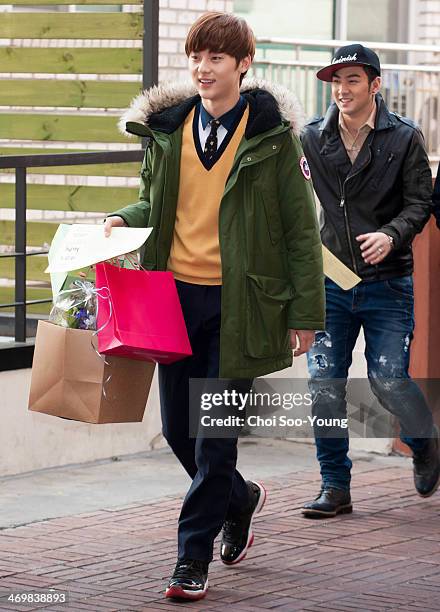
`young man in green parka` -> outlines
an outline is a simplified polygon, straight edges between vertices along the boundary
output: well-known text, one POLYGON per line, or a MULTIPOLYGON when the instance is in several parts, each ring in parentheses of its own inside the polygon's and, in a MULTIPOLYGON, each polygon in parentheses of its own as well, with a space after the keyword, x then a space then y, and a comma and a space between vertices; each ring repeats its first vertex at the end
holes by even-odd
POLYGON ((208 566, 212 559, 214 539, 223 527, 220 558, 228 566, 242 561, 253 540, 251 521, 264 504, 266 493, 262 484, 245 480, 236 469, 237 438, 189 438, 189 378, 216 378, 249 379, 289 367, 294 356, 305 353, 313 342, 315 330, 323 330, 325 317, 321 244, 317 224, 310 172, 298 138, 302 116, 295 98, 286 89, 254 80, 241 83, 255 55, 255 37, 245 21, 233 15, 213 12, 201 16, 190 29, 185 48, 193 84, 170 84, 151 88, 136 98, 119 123, 123 131, 150 139, 142 167, 139 201, 114 213, 106 219, 105 232, 109 234, 113 226, 154 227, 146 244, 143 265, 147 270, 170 270, 174 275, 194 355, 171 365, 159 365, 161 411, 164 437, 192 480, 180 514, 178 530, 178 559, 165 596, 178 599, 200 599, 206 595, 208 566))

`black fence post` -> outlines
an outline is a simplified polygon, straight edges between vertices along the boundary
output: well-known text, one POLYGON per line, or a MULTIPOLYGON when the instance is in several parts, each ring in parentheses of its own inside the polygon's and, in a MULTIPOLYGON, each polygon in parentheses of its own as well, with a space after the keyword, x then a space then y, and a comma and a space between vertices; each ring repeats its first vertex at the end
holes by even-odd
POLYGON ((144 23, 143 46, 143 88, 146 89, 158 83, 158 56, 159 34, 159 0, 144 0, 144 23))
MULTIPOLYGON (((147 89, 158 83, 158 58, 159 36, 159 0, 144 0, 144 21, 143 44, 143 68, 142 85, 143 89, 147 89)), ((146 148, 148 139, 142 137, 141 141, 143 150, 146 148)))
POLYGON ((17 254, 15 259, 15 342, 26 342, 26 167, 16 168, 15 205, 15 250, 17 254))

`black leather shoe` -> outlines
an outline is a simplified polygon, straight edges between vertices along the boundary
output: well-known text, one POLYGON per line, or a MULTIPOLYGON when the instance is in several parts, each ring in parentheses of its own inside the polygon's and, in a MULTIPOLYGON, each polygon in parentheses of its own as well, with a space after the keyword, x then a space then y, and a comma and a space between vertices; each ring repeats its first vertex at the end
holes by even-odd
POLYGON ((413 453, 413 463, 414 483, 418 494, 423 497, 429 497, 436 491, 440 483, 440 452, 439 431, 435 426, 435 437, 429 439, 424 450, 413 453))
POLYGON ((303 504, 302 513, 305 517, 312 518, 325 518, 334 517, 338 514, 347 513, 352 513, 352 506, 350 492, 349 490, 338 489, 329 487, 322 487, 320 492, 314 501, 303 504))
POLYGON ((262 508, 266 499, 266 491, 260 483, 247 481, 251 499, 249 508, 240 515, 229 520, 226 520, 223 527, 220 558, 222 562, 227 565, 233 565, 238 563, 244 559, 248 550, 253 543, 254 537, 252 530, 252 522, 254 517, 262 508))
POLYGON ((178 559, 176 566, 165 593, 166 598, 182 600, 198 600, 205 597, 208 587, 208 569, 209 563, 207 562, 189 559, 178 559))

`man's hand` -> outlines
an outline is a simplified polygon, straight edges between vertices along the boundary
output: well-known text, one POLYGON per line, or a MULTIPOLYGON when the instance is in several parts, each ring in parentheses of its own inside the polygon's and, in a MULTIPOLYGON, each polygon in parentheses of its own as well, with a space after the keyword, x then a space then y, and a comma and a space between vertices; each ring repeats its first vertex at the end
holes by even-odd
POLYGON ((105 220, 104 229, 104 233, 105 237, 109 237, 111 233, 113 227, 127 227, 127 225, 122 217, 116 216, 111 216, 113 217, 109 217, 105 220))
POLYGON ((290 329, 290 341, 293 352, 294 357, 297 357, 306 352, 310 350, 315 338, 315 330, 298 330, 290 329))
POLYGON ((361 243, 360 249, 365 262, 372 265, 376 265, 385 259, 392 249, 392 245, 388 235, 382 232, 373 232, 369 233, 357 235, 356 240, 361 243))

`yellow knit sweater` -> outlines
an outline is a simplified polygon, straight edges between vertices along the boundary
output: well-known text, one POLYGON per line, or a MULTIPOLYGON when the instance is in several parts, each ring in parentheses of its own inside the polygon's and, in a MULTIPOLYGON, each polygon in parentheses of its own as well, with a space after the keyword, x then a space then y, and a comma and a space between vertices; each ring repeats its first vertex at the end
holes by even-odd
POLYGON ((221 285, 222 278, 218 225, 219 211, 220 204, 237 149, 244 135, 248 117, 248 108, 244 114, 224 152, 211 169, 207 170, 199 159, 194 141, 192 128, 195 109, 186 118, 183 130, 180 170, 179 190, 173 239, 167 269, 173 272, 175 278, 188 283, 208 285, 221 285))

